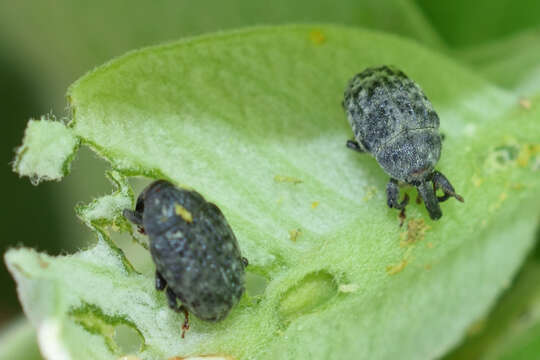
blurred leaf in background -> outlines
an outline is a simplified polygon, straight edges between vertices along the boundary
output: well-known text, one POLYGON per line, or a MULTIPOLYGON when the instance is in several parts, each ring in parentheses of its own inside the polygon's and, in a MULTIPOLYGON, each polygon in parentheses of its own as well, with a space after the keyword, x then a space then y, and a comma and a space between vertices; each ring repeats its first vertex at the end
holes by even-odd
POLYGON ((450 48, 462 48, 487 43, 526 30, 537 27, 540 23, 540 2, 533 0, 477 0, 473 1, 463 0, 445 1, 415 0, 433 25, 434 29, 450 48))
MULTIPOLYGON (((8 52, 0 50, 0 107, 2 114, 2 134, 3 138, 0 142, 3 175, 2 176, 2 235, 0 239, 0 252, 5 252, 9 246, 20 245, 30 246, 49 251, 57 252, 63 249, 75 249, 76 247, 63 240, 60 228, 62 222, 57 213, 49 208, 55 204, 50 190, 55 184, 48 184, 39 188, 28 186, 28 181, 20 179, 11 169, 9 165, 13 159, 14 153, 13 149, 20 144, 20 137, 24 130, 28 116, 38 115, 40 110, 40 102, 32 83, 26 76, 25 71, 8 52), (58 242, 48 241, 50 239, 61 240, 58 242), (30 219, 33 226, 27 226, 30 219)), ((0 323, 17 312, 19 308, 11 277, 3 267, 0 270, 0 286, 5 289, 0 297, 0 323)))
POLYGON ((471 325, 467 337, 462 345, 451 352, 443 360, 480 359, 503 359, 507 360, 514 359, 537 359, 540 352, 540 286, 538 285, 540 277, 540 231, 538 231, 536 247, 524 264, 520 272, 516 277, 512 287, 502 295, 494 309, 488 314, 471 325))
POLYGON ((278 0, 270 2, 239 0, 222 1, 216 0, 166 0, 157 2, 120 0, 112 2, 101 0, 91 2, 80 0, 0 2, 0 30, 11 51, 16 54, 44 97, 51 100, 48 104, 56 114, 60 114, 65 106, 64 95, 68 85, 90 69, 130 50, 170 40, 174 40, 190 35, 254 25, 306 22, 326 22, 361 26, 391 32, 416 39, 425 44, 435 46, 443 45, 438 36, 413 2, 405 0, 378 1, 374 0, 316 1, 302 0, 298 1, 278 0))

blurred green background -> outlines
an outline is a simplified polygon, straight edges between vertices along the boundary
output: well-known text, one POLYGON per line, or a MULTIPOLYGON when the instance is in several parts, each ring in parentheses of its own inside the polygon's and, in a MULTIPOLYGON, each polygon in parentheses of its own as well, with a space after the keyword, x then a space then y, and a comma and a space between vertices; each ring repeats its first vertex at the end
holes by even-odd
MULTIPOLYGON (((87 150, 80 151, 69 176, 61 183, 46 183, 34 188, 27 179, 19 179, 11 170, 12 150, 20 144, 26 122, 29 118, 52 112, 58 117, 67 116, 64 94, 68 86, 87 71, 129 50, 192 35, 253 25, 311 22, 325 22, 359 26, 389 32, 416 40, 426 46, 448 55, 479 72, 501 86, 525 96, 540 95, 539 86, 518 87, 532 72, 540 72, 540 2, 531 0, 480 0, 474 1, 458 0, 450 2, 419 0, 296 1, 276 0, 271 2, 240 0, 180 0, 138 1, 27 0, 19 2, 0 0, 0 106, 4 115, 1 124, 2 143, 3 235, 0 239, 2 253, 9 247, 25 245, 54 254, 71 252, 92 240, 92 234, 76 219, 73 208, 76 203, 109 192, 111 188, 103 174, 107 165, 87 150)), ((504 294, 489 319, 473 326, 465 346, 455 351, 452 358, 472 359, 487 354, 502 343, 510 341, 509 348, 526 349, 521 354, 517 350, 502 358, 533 358, 527 356, 537 353, 540 360, 540 314, 540 281, 540 249, 529 259, 509 292, 504 294)), ((0 269, 0 285, 4 290, 0 300, 0 332, 16 319, 20 312, 13 282, 3 263, 0 269)))

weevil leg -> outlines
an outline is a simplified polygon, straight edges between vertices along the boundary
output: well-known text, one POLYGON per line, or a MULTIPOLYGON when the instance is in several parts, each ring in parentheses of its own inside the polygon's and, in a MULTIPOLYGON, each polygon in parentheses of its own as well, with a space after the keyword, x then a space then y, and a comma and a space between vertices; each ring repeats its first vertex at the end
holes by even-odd
POLYGON ((167 285, 166 281, 158 271, 156 269, 155 276, 155 286, 156 290, 161 291, 163 291, 167 285))
MULTIPOLYGON (((447 200, 451 196, 447 193, 443 193, 445 194, 442 196, 437 196, 438 203, 439 202, 443 202, 447 200)), ((433 184, 433 190, 436 194, 437 188, 437 186, 434 181, 433 184)))
POLYGON ((170 287, 167 287, 166 292, 166 294, 168 302, 168 306, 173 310, 176 312, 179 312, 179 307, 177 303, 177 297, 170 287))
POLYGON ((138 226, 138 230, 141 234, 145 234, 145 231, 143 225, 142 214, 141 212, 136 210, 134 211, 128 209, 124 209, 122 215, 128 220, 134 224, 138 226))
POLYGON ((436 196, 434 188, 428 181, 425 181, 420 183, 417 187, 418 192, 422 199, 428 212, 431 219, 435 220, 439 219, 442 215, 441 208, 440 210, 439 202, 436 196))
POLYGON ((396 209, 403 210, 406 206, 408 204, 409 200, 408 194, 406 194, 401 202, 399 202, 399 190, 398 181, 392 178, 388 183, 386 189, 387 199, 387 203, 390 208, 394 208, 396 209))
POLYGON ((348 148, 358 152, 365 152, 357 141, 353 140, 347 140, 346 145, 348 148))
POLYGON ((406 218, 405 208, 403 208, 400 212, 398 218, 399 216, 400 221, 400 225, 398 226, 402 227, 406 218))
POLYGON ((184 338, 185 334, 186 331, 189 330, 189 316, 188 309, 183 305, 178 306, 177 302, 177 298, 176 294, 172 291, 170 287, 167 287, 166 293, 168 300, 168 306, 176 312, 183 312, 184 314, 184 322, 182 326, 182 333, 181 337, 184 338))
POLYGON ((128 209, 124 209, 122 213, 125 218, 131 222, 136 225, 141 226, 143 225, 142 216, 143 215, 139 212, 128 209))
POLYGON ((407 203, 408 205, 409 199, 408 194, 405 194, 403 200, 399 203, 399 190, 398 181, 395 179, 391 179, 388 183, 386 188, 387 198, 387 203, 389 207, 401 210, 399 215, 400 223, 400 227, 402 226, 406 217, 405 210, 407 203))
POLYGON ((434 190, 438 188, 442 188, 444 195, 440 197, 437 197, 438 201, 441 202, 446 201, 450 197, 455 197, 459 202, 464 202, 464 199, 460 195, 456 194, 454 189, 447 178, 441 173, 435 170, 433 173, 432 179, 434 190))
POLYGON ((182 326, 182 331, 181 338, 184 338, 185 334, 186 331, 189 330, 190 326, 189 325, 189 313, 187 308, 183 305, 181 305, 178 311, 184 313, 184 322, 182 326))

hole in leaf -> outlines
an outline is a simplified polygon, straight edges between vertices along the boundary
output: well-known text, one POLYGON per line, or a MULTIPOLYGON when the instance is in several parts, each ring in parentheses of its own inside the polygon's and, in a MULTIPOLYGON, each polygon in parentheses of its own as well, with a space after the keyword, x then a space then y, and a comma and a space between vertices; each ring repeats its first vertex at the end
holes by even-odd
MULTIPOLYGON (((154 276, 155 267, 151 257, 150 251, 134 241, 130 235, 126 233, 111 233, 110 236, 113 242, 123 251, 125 256, 138 272, 146 275, 152 277, 154 276)), ((147 241, 147 239, 143 237, 142 241, 147 241)))
POLYGON ((506 145, 502 146, 499 146, 494 149, 494 153, 496 154, 495 158, 496 160, 499 164, 503 164, 509 161, 512 161, 516 159, 518 155, 519 151, 519 147, 515 145, 506 145))
POLYGON ((337 282, 333 275, 325 271, 309 273, 297 283, 286 291, 281 300, 279 307, 279 315, 283 322, 287 323, 299 317, 316 311, 331 300, 338 292, 337 282))
POLYGON ((513 164, 517 158, 520 150, 518 144, 510 144, 508 145, 503 145, 495 147, 488 155, 486 159, 485 163, 487 170, 492 171, 500 170, 504 169, 508 166, 513 164))
POLYGON ((139 351, 141 347, 141 338, 138 332, 131 327, 123 324, 115 326, 115 331, 114 340, 118 346, 120 350, 120 352, 125 354, 132 353, 139 351))
POLYGON ((130 177, 129 176, 128 181, 130 185, 133 190, 135 199, 136 200, 144 188, 157 179, 140 176, 136 176, 138 177, 130 177))
POLYGON ((106 345, 110 351, 116 354, 123 354, 136 351, 142 351, 145 346, 144 338, 133 322, 122 316, 112 316, 104 313, 98 306, 85 303, 80 307, 72 309, 69 314, 73 321, 81 326, 90 333, 103 336, 106 345))

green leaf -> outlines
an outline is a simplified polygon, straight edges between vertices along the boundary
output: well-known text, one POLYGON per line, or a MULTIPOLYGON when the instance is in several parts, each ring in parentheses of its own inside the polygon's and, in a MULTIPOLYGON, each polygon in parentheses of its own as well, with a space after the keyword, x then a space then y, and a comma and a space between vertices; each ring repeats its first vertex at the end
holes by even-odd
POLYGON ((40 355, 36 337, 36 331, 27 320, 21 317, 11 322, 8 326, 4 326, 0 334, 0 360, 10 360, 23 358, 26 360, 39 360, 43 359, 40 355))
POLYGON ((0 2, 0 22, 3 34, 0 44, 2 50, 16 58, 44 97, 46 109, 52 101, 59 112, 64 108, 63 97, 66 86, 86 71, 128 50, 190 35, 263 24, 283 24, 301 22, 318 22, 335 23, 365 27, 407 36, 434 47, 442 46, 442 42, 430 23, 411 0, 358 0, 325 1, 297 0, 293 2, 286 0, 254 3, 249 0, 200 0, 196 1, 180 0, 143 1, 134 6, 126 6, 125 1, 113 2, 105 0, 95 0, 90 4, 84 0, 57 0, 54 7, 37 0, 13 3, 0 2), (19 21, 23 13, 26 21, 19 21))
POLYGON ((44 180, 60 180, 69 173, 71 162, 80 142, 62 122, 50 120, 43 116, 40 121, 30 120, 27 126, 22 145, 17 149, 15 159, 13 163, 13 170, 22 176, 30 177, 31 181, 35 185, 44 180))
POLYGON ((464 342, 447 356, 445 360, 474 359, 490 360, 495 359, 533 359, 538 355, 540 347, 539 339, 540 331, 540 292, 537 285, 540 274, 540 237, 537 236, 537 245, 535 250, 527 260, 510 288, 505 292, 489 315, 473 324, 469 330, 464 342))
POLYGON ((425 0, 417 0, 415 1, 438 31, 441 36, 450 45, 457 48, 467 46, 481 45, 486 42, 503 38, 511 34, 540 26, 540 21, 538 15, 540 8, 540 2, 533 0, 479 0, 475 1, 459 0, 445 2, 425 0))
POLYGON ((487 78, 503 87, 513 91, 521 96, 528 97, 532 97, 540 94, 540 27, 535 30, 531 29, 509 37, 496 41, 459 50, 455 52, 455 55, 477 69, 487 78))
MULTIPOLYGON (((334 26, 309 25, 259 28, 207 36, 132 52, 99 68, 77 81, 67 92, 73 113, 70 129, 85 144, 109 161, 116 173, 168 179, 180 185, 195 188, 222 209, 237 236, 243 253, 250 261, 247 294, 222 323, 206 323, 194 318, 185 339, 179 339, 182 316, 167 309, 165 295, 154 290, 152 272, 136 273, 107 236, 107 226, 122 229, 119 202, 88 222, 97 232, 97 246, 73 255, 54 258, 27 249, 11 250, 5 257, 11 272, 15 275, 24 309, 37 328, 53 329, 53 343, 76 359, 87 352, 94 358, 132 354, 148 360, 190 355, 215 354, 237 358, 284 359, 365 358, 381 359, 438 357, 457 342, 471 322, 485 313, 499 293, 507 286, 533 242, 540 208, 538 200, 539 135, 538 108, 521 109, 515 96, 491 84, 453 62, 411 42, 385 34, 334 26), (387 208, 384 190, 388 178, 371 157, 347 150, 344 143, 352 134, 339 103, 348 79, 367 66, 394 63, 420 84, 441 116, 441 130, 446 136, 438 169, 447 175, 466 202, 445 201, 441 221, 431 222, 423 205, 412 204, 407 208, 408 222, 400 229, 397 211, 387 208), (116 325, 130 328, 133 344, 128 350, 115 339, 116 325)), ((121 195, 127 179, 114 175, 121 195)), ((124 195, 114 198, 125 203, 124 195)))

